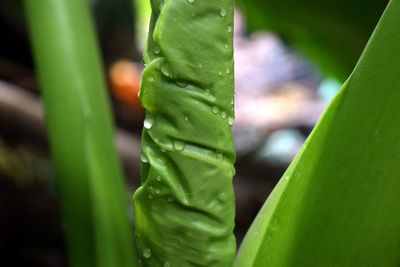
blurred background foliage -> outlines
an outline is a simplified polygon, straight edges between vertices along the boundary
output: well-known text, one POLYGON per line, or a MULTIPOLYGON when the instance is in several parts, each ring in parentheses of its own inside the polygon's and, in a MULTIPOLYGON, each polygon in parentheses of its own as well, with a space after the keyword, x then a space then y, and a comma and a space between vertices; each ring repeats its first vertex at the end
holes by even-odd
MULTIPOLYGON (((235 232, 239 243, 266 198, 302 144, 331 99, 355 65, 385 6, 388 1, 332 0, 237 0, 238 7, 235 13, 235 48, 236 118, 233 128, 237 153, 237 173, 234 180, 237 210, 236 227, 235 232)), ((1 0, 0 5, 0 148, 0 266, 68 266, 65 247, 65 243, 54 184, 54 171, 49 151, 39 90, 31 53, 21 1, 1 0)), ((139 184, 140 142, 144 113, 137 98, 143 66, 141 56, 147 30, 150 11, 148 0, 90 0, 97 28, 117 130, 117 146, 124 168, 128 190, 127 200, 139 184)))
POLYGON ((378 21, 388 1, 361 0, 328 0, 324 1, 312 0, 304 0, 300 1, 292 0, 238 0, 238 4, 246 15, 251 30, 262 29, 268 29, 278 34, 281 38, 316 62, 324 71, 327 75, 331 75, 342 81, 347 77, 354 67, 363 49, 378 21))

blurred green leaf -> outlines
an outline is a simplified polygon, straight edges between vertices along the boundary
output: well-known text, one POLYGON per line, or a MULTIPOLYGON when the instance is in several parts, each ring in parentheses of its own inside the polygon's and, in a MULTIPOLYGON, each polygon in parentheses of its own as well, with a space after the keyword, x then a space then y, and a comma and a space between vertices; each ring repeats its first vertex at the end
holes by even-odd
POLYGON ((45 106, 47 124, 53 159, 55 165, 59 195, 70 258, 70 266, 102 266, 106 267, 135 266, 132 235, 128 219, 128 208, 121 169, 114 143, 112 124, 103 75, 103 71, 87 1, 75 0, 39 0, 35 1, 27 0, 25 2, 28 22, 45 106))
POLYGON ((356 63, 388 1, 363 0, 328 0, 322 1, 314 0, 238 0, 238 5, 244 10, 250 29, 266 29, 275 32, 285 40, 316 62, 325 72, 329 76, 333 76, 342 81, 347 78, 356 63))

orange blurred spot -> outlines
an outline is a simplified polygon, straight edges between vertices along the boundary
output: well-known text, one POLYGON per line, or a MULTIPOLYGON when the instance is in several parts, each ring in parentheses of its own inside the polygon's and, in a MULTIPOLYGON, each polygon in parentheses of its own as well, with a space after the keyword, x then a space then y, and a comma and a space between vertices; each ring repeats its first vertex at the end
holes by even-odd
POLYGON ((109 75, 113 94, 117 100, 137 112, 143 113, 143 109, 140 102, 138 95, 140 88, 141 75, 141 71, 138 66, 131 62, 125 60, 121 60, 114 63, 111 67, 109 71, 109 75))

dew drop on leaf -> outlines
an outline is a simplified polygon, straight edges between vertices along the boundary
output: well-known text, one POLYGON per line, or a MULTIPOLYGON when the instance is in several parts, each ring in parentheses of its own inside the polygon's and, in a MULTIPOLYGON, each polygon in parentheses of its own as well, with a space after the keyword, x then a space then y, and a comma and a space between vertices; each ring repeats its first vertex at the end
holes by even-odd
POLYGON ((220 13, 221 16, 224 17, 228 14, 227 13, 225 9, 223 8, 221 8, 220 13))
POLYGON ((154 123, 154 118, 151 114, 147 114, 145 119, 144 122, 144 127, 149 130, 151 129, 154 123))
POLYGON ((166 63, 165 63, 161 65, 161 71, 164 75, 168 77, 172 77, 172 76, 169 65, 166 63))
POLYGON ((208 96, 211 94, 210 90, 208 89, 205 90, 205 95, 208 96))
POLYGON ((165 165, 165 160, 164 162, 163 158, 159 157, 157 157, 157 162, 162 165, 165 165))
POLYGON ((141 152, 140 157, 141 161, 144 163, 148 163, 148 160, 146 156, 143 152, 141 152))
POLYGON ((181 81, 177 81, 176 84, 180 87, 182 88, 187 86, 187 83, 181 81))
POLYGON ((190 3, 194 3, 196 1, 194 0, 186 0, 190 3))
POLYGON ((170 196, 167 198, 168 203, 169 202, 170 203, 174 202, 174 197, 170 196))
POLYGON ((174 149, 179 150, 177 151, 181 151, 183 150, 185 145, 184 142, 178 140, 174 140, 173 145, 174 149))
POLYGON ((170 267, 170 263, 168 261, 164 263, 163 267, 170 267))
POLYGON ((218 152, 216 155, 216 156, 218 160, 222 160, 223 159, 223 155, 222 154, 218 152))
POLYGON ((221 116, 222 118, 226 118, 227 115, 226 112, 222 111, 224 112, 221 112, 221 116))
POLYGON ((231 117, 228 117, 228 125, 232 126, 234 121, 235 120, 231 117))
POLYGON ((160 52, 160 48, 157 46, 155 46, 154 50, 154 54, 157 54, 157 56, 160 52))
POLYGON ((219 112, 219 108, 216 106, 215 105, 212 109, 212 111, 214 114, 218 114, 219 112))
POLYGON ((143 252, 143 256, 148 259, 149 258, 151 257, 151 249, 149 248, 145 249, 143 252))

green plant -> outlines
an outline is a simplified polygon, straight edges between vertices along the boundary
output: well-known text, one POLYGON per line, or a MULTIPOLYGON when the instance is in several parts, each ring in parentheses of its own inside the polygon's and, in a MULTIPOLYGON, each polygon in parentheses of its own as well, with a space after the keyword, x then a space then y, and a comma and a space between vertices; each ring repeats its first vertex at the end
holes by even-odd
POLYGON ((400 126, 394 118, 400 113, 400 78, 398 74, 400 67, 400 29, 400 0, 392 0, 379 23, 354 71, 322 117, 309 138, 267 201, 257 217, 243 242, 236 261, 236 266, 398 266, 400 262, 399 246, 400 236, 400 205, 399 207, 400 169, 398 162, 400 147, 400 126))
POLYGON ((32 1, 26 0, 25 6, 44 100, 49 137, 56 171, 58 188, 69 252, 71 266, 135 266, 132 237, 129 223, 121 170, 114 144, 112 125, 105 87, 102 68, 87 2, 79 0, 65 0, 61 1, 45 0, 32 1))
MULTIPOLYGON (((235 156, 230 128, 233 121, 233 58, 232 47, 233 1, 167 0, 152 0, 152 14, 149 36, 144 57, 147 67, 144 72, 140 96, 147 113, 143 130, 142 183, 134 197, 136 255, 133 249, 124 200, 121 174, 112 139, 111 122, 93 32, 86 5, 80 0, 59 1, 43 0, 37 2, 25 0, 45 102, 50 139, 58 175, 58 181, 71 258, 72 266, 134 266, 138 263, 145 266, 232 266, 235 252, 235 241, 233 235, 234 199, 231 181, 235 156), (71 20, 73 14, 79 19, 71 20)), ((400 0, 392 0, 354 71, 332 103, 260 212, 244 241, 234 264, 239 267, 256 266, 397 266, 399 262, 400 214, 398 204, 400 183, 398 166, 400 126, 392 117, 399 112, 400 80, 397 72, 400 68, 400 30, 400 0)))
POLYGON ((146 112, 142 141, 142 187, 135 193, 134 202, 136 241, 144 266, 231 266, 235 253, 235 240, 233 235, 234 219, 234 199, 232 181, 235 157, 232 133, 230 128, 233 122, 233 94, 234 90, 233 67, 233 1, 167 1, 153 0, 152 5, 152 13, 149 36, 144 57, 147 67, 143 73, 140 97, 146 112))

